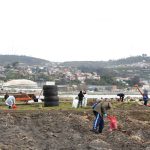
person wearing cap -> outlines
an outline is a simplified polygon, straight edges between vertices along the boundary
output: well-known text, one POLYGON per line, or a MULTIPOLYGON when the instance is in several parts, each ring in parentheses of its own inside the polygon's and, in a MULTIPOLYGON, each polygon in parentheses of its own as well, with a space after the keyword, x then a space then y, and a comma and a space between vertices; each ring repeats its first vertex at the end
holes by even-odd
POLYGON ((110 102, 106 101, 103 101, 98 103, 94 106, 93 104, 93 112, 96 112, 94 113, 95 115, 95 119, 93 124, 93 128, 94 129, 90 130, 97 134, 100 133, 102 133, 102 131, 104 127, 104 117, 107 117, 107 110, 111 109, 112 108, 112 104, 110 102))

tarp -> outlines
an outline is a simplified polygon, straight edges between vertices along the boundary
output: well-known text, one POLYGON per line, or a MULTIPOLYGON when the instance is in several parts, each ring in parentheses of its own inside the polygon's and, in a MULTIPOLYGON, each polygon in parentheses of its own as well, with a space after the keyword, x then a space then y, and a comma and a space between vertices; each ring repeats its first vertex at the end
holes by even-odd
POLYGON ((8 81, 3 84, 3 87, 12 87, 10 88, 17 87, 18 89, 18 87, 22 88, 20 87, 28 87, 37 88, 38 87, 36 82, 30 80, 24 79, 15 79, 17 80, 12 80, 8 81))
POLYGON ((78 101, 78 99, 73 99, 72 106, 73 108, 77 108, 78 104, 79 99, 78 101))
MULTIPOLYGON (((78 97, 76 97, 73 99, 72 106, 73 108, 77 108, 78 106, 78 101, 79 103, 78 97)), ((85 107, 87 106, 87 99, 88 98, 84 97, 82 102, 82 106, 85 107)))

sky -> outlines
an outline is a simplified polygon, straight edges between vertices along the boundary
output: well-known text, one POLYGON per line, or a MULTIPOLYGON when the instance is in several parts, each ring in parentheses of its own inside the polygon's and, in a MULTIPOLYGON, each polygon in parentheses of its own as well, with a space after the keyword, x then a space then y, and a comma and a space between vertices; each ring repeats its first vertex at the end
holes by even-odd
POLYGON ((19 55, 23 55, 35 57, 57 62, 72 61, 102 61, 112 60, 145 54, 150 55, 150 5, 149 0, 0 0, 0 54, 19 55))

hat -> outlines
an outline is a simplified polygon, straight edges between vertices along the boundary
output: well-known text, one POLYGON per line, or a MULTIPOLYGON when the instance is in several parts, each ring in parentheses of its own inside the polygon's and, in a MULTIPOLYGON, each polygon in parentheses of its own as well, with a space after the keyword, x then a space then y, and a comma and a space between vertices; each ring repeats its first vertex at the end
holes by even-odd
POLYGON ((102 101, 99 97, 98 99, 97 97, 96 102, 101 102, 102 101))

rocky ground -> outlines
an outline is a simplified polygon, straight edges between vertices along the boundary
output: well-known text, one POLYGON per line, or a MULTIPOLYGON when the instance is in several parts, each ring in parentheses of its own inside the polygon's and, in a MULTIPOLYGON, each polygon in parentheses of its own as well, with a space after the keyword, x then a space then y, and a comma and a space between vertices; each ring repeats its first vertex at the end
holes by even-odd
POLYGON ((116 116, 118 121, 118 129, 111 132, 109 130, 109 121, 105 118, 105 127, 102 134, 94 134, 91 130, 94 117, 90 109, 84 109, 80 111, 76 109, 70 110, 38 110, 34 111, 6 110, 0 110, 0 150, 150 150, 150 107, 142 106, 136 103, 128 103, 130 104, 118 102, 117 104, 113 104, 114 108, 109 113, 116 116))

